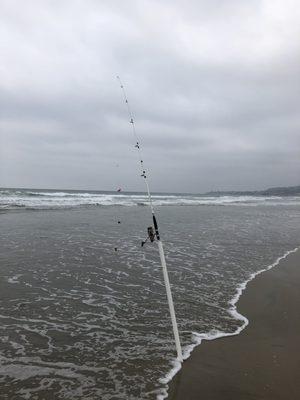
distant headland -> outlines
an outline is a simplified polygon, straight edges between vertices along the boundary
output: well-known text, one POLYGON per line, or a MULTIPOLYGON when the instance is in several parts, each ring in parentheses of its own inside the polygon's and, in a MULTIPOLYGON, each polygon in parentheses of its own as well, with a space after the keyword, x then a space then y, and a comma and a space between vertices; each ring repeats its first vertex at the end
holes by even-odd
POLYGON ((263 196, 295 196, 300 195, 300 185, 296 186, 282 187, 274 187, 263 190, 255 191, 212 191, 205 193, 205 195, 212 196, 236 195, 263 196))

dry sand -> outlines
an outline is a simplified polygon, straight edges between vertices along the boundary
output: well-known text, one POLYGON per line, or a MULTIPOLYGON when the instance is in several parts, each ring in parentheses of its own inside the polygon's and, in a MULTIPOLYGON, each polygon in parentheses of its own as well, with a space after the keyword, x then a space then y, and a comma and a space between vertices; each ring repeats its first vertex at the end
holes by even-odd
POLYGON ((175 377, 170 385, 168 400, 300 400, 300 250, 292 253, 277 266, 270 270, 258 276, 248 284, 238 303, 238 311, 247 317, 250 322, 240 335, 222 338, 211 341, 205 341, 193 352, 191 357, 185 362, 182 369, 175 377))

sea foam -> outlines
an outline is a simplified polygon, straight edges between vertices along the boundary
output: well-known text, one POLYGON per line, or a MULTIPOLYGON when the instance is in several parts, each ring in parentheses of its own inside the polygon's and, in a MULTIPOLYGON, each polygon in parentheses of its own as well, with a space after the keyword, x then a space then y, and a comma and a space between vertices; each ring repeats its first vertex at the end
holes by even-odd
MULTIPOLYGON (((148 204, 148 198, 146 194, 142 193, 124 192, 119 193, 115 192, 98 192, 56 191, 10 190, 0 190, 0 209, 13 209, 22 207, 32 209, 46 209, 107 206, 139 206, 148 204)), ((286 197, 278 196, 255 196, 233 195, 214 196, 185 194, 152 194, 153 206, 269 206, 300 205, 300 196, 290 196, 286 197)))

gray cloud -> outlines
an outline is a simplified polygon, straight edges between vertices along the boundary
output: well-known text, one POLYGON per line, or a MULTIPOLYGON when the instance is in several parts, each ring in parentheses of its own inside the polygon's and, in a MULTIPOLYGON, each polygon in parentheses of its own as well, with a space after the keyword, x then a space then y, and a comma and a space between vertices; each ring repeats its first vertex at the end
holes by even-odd
POLYGON ((114 189, 118 181, 127 190, 143 190, 143 181, 139 179, 137 158, 133 146, 134 141, 116 75, 120 74, 125 83, 143 148, 145 162, 150 170, 151 187, 156 191, 185 191, 200 192, 212 189, 254 189, 270 186, 299 184, 300 162, 299 70, 300 66, 300 9, 295 0, 241 2, 236 0, 226 1, 127 1, 42 1, 30 0, 23 4, 16 0, 0 0, 0 51, 1 56, 0 77, 0 186, 13 186, 97 189, 114 189))

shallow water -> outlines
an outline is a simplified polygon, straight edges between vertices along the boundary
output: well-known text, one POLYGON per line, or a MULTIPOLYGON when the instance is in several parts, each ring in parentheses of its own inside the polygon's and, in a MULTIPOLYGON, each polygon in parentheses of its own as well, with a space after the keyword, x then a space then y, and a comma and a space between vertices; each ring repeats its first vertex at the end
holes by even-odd
MULTIPOLYGON (((152 223, 147 207, 107 207, 30 211, 10 211, 0 215, 1 272, 0 281, 0 386, 3 399, 132 399, 154 399, 164 386, 160 381, 170 370, 175 353, 166 299, 156 244, 140 247, 140 241, 145 238, 147 226, 152 223)), ((195 342, 192 332, 211 333, 217 331, 232 333, 243 323, 228 313, 229 301, 235 296, 237 287, 255 272, 270 265, 287 251, 299 246, 300 220, 300 207, 291 205, 238 206, 212 206, 166 206, 157 208, 165 248, 181 337, 185 348, 195 342)))

